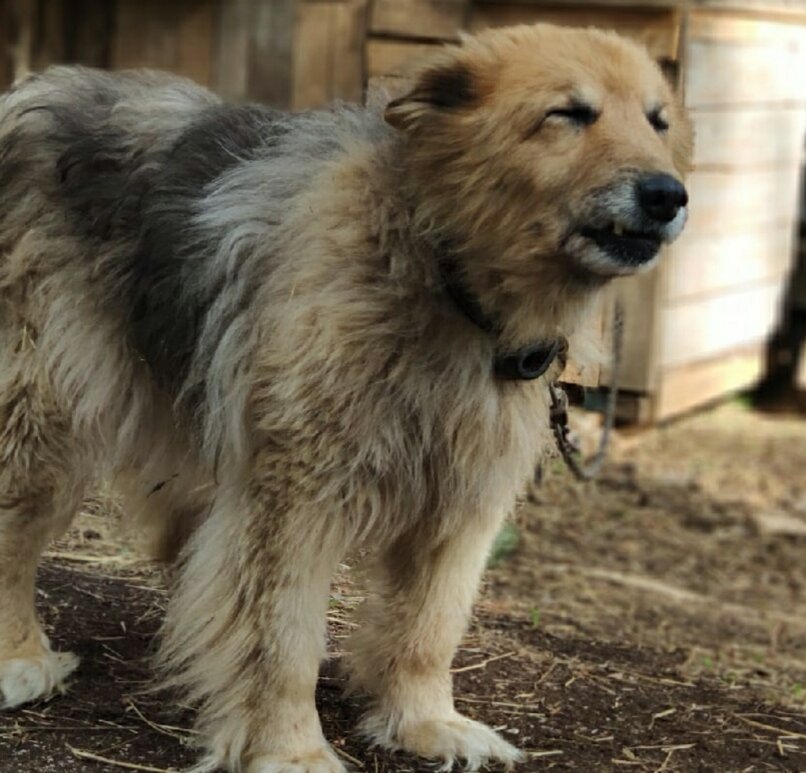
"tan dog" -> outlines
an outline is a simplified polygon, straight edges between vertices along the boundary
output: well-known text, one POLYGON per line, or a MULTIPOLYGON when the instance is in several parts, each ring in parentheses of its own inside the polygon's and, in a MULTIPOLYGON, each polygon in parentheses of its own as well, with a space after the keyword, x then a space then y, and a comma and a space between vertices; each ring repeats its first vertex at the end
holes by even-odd
POLYGON ((163 672, 199 706, 198 725, 207 755, 198 769, 278 773, 331 773, 345 769, 323 737, 314 702, 331 573, 347 549, 371 548, 374 584, 347 662, 353 683, 370 697, 362 729, 374 743, 454 764, 515 763, 520 754, 490 729, 454 710, 449 667, 466 625, 491 541, 547 441, 547 382, 560 372, 556 346, 608 278, 645 269, 685 223, 686 193, 680 182, 692 154, 690 125, 661 73, 643 49, 612 34, 538 26, 486 32, 446 51, 422 70, 412 94, 389 105, 385 115, 350 107, 298 115, 223 105, 210 93, 175 77, 58 68, 26 81, 0 100, 0 704, 10 709, 59 687, 78 661, 52 651, 32 608, 35 566, 48 539, 68 525, 87 484, 101 476, 127 476, 142 495, 178 472, 147 504, 148 516, 177 545, 188 529, 162 643, 163 672))

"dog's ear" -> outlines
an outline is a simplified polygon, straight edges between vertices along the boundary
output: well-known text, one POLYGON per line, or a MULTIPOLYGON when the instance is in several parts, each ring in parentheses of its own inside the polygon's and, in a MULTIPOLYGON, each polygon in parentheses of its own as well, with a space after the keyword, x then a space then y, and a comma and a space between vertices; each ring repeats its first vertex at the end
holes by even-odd
POLYGON ((670 86, 674 91, 678 91, 680 84, 681 69, 679 61, 670 57, 661 57, 657 59, 657 63, 664 77, 670 86))
POLYGON ((405 130, 415 125, 424 117, 435 112, 442 112, 460 109, 474 104, 478 100, 478 96, 473 74, 465 64, 456 61, 432 65, 420 74, 413 89, 406 95, 390 102, 385 109, 384 118, 391 125, 398 129, 405 130))

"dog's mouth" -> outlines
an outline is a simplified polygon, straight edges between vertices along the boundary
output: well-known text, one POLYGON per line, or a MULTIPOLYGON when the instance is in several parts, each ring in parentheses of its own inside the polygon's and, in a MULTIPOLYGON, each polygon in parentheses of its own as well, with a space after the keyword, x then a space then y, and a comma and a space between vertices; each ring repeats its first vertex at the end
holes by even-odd
POLYGON ((657 256, 664 239, 656 232, 630 230, 617 223, 612 223, 603 228, 583 227, 579 232, 584 238, 593 242, 609 259, 625 268, 638 268, 651 261, 657 256))

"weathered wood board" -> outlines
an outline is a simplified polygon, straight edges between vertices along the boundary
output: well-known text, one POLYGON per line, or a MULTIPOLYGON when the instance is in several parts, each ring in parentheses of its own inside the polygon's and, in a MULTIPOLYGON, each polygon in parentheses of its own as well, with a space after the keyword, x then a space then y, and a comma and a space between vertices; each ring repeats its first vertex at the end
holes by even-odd
POLYGON ((506 26, 518 24, 548 23, 564 26, 592 26, 604 29, 611 29, 645 44, 654 57, 677 59, 680 35, 680 12, 674 9, 652 10, 619 9, 598 7, 562 7, 551 4, 526 4, 515 2, 479 2, 472 5, 470 13, 470 31, 476 31, 489 27, 506 26))
POLYGON ((800 171, 798 163, 767 167, 739 167, 725 171, 696 171, 687 182, 690 199, 690 216, 687 229, 691 234, 720 236, 734 233, 738 230, 762 229, 794 224, 799 208, 798 194, 800 183, 800 171))
POLYGON ((806 109, 789 107, 769 106, 763 103, 757 103, 738 110, 710 110, 694 109, 692 114, 696 135, 694 162, 698 170, 727 170, 739 167, 757 167, 788 166, 799 161, 802 154, 802 145, 806 129, 806 109))
POLYGON ((438 50, 442 43, 437 41, 429 43, 381 39, 370 39, 367 44, 366 60, 367 74, 369 78, 391 75, 404 75, 411 72, 421 62, 438 50))
POLYGON ((678 301, 716 295, 736 289, 755 286, 773 281, 784 282, 792 264, 795 246, 793 225, 786 224, 717 235, 701 235, 693 231, 682 235, 669 259, 663 275, 663 302, 667 304, 678 301))
POLYGON ((313 2, 303 2, 298 6, 294 34, 293 57, 293 86, 291 105, 294 109, 318 107, 337 99, 358 102, 362 100, 365 75, 366 0, 317 0, 313 2))
POLYGON ((781 278, 759 285, 689 301, 683 301, 666 306, 661 310, 661 323, 662 329, 660 366, 665 369, 716 357, 721 354, 752 344, 762 344, 773 329, 780 313, 785 287, 781 278))
POLYGON ((806 104, 806 80, 802 76, 806 68, 806 26, 773 22, 761 19, 733 18, 706 13, 691 15, 689 24, 686 57, 685 92, 687 104, 694 108, 746 107, 762 104, 806 104))
POLYGON ((370 12, 370 31, 374 34, 408 37, 416 39, 435 39, 442 40, 455 38, 458 31, 466 27, 467 15, 470 4, 469 0, 373 0, 370 12))
POLYGON ((665 370, 659 379, 659 386, 653 400, 651 419, 655 421, 663 420, 701 406, 727 395, 752 386, 760 379, 764 372, 765 362, 764 344, 759 343, 749 347, 720 353, 718 357, 665 370))
POLYGON ((152 0, 117 0, 115 4, 115 28, 111 56, 111 66, 116 69, 148 67, 168 70, 187 77, 204 85, 213 85, 213 32, 215 21, 215 6, 211 3, 192 0, 173 0, 169 3, 152 0))

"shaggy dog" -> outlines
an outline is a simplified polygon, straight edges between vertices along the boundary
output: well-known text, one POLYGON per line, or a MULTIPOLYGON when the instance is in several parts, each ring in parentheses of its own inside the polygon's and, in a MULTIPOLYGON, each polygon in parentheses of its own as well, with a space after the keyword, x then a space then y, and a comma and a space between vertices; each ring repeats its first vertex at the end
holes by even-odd
POLYGON ((347 105, 293 116, 257 106, 229 106, 186 80, 153 73, 108 73, 60 67, 24 81, 0 100, 0 705, 9 709, 60 687, 78 660, 51 650, 32 606, 35 568, 46 541, 68 525, 87 485, 100 477, 125 477, 170 546, 181 549, 161 646, 164 677, 198 706, 198 729, 207 754, 197 768, 266 773, 331 773, 345 768, 323 738, 314 699, 331 575, 345 551, 361 548, 372 555, 372 593, 346 661, 353 685, 369 697, 361 731, 376 744, 475 768, 492 762, 512 766, 520 753, 489 728, 455 711, 449 667, 466 625, 491 541, 547 441, 547 385, 562 370, 561 342, 607 279, 647 268, 684 224, 691 132, 681 106, 645 50, 610 33, 536 26, 486 32, 443 51, 420 72, 412 92, 377 112, 347 105))

